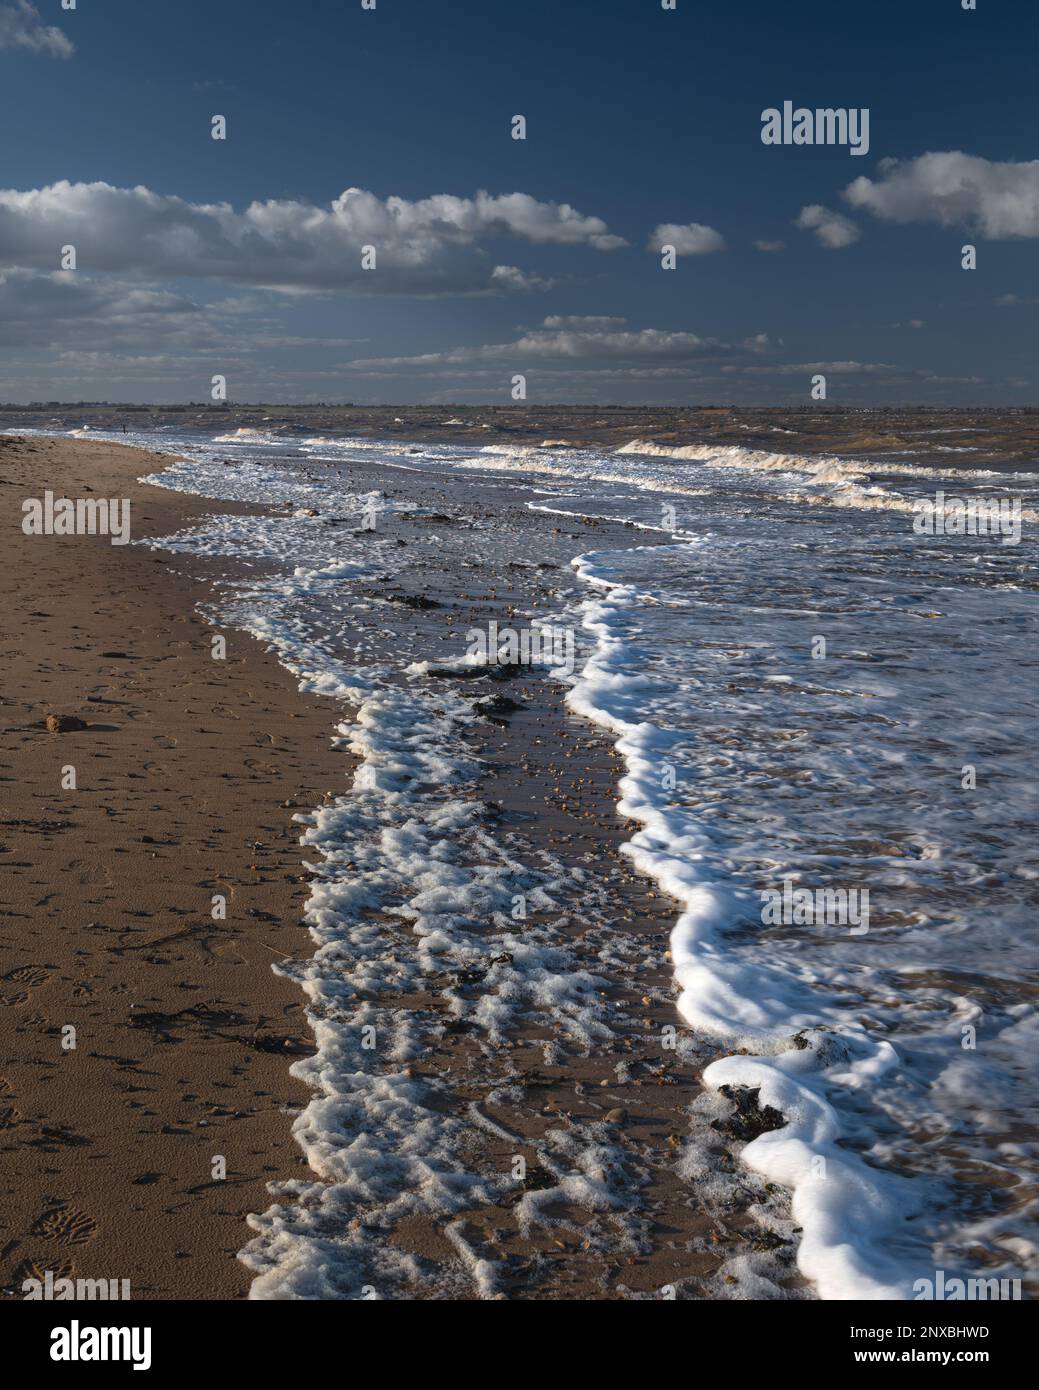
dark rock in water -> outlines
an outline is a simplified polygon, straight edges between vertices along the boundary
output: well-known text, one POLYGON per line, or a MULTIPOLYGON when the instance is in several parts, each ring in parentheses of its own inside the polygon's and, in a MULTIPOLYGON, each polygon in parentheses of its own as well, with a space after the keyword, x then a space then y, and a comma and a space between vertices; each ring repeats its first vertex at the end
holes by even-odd
POLYGON ((430 662, 427 675, 445 678, 463 680, 483 678, 486 673, 485 667, 454 667, 430 662))
POLYGON ((466 1021, 457 1019, 452 1019, 444 1025, 444 1033, 448 1035, 462 1035, 473 1031, 474 1025, 466 1021))
POLYGON ((851 1052, 846 1041, 823 1028, 809 1029, 791 1037, 792 1046, 798 1050, 810 1049, 815 1053, 818 1067, 828 1067, 839 1064, 846 1064, 850 1062, 851 1052))
POLYGON ((46 729, 52 733, 62 733, 87 729, 86 722, 74 716, 52 714, 46 718, 46 729))
POLYGON ((542 1191, 550 1189, 558 1185, 559 1180, 547 1170, 539 1165, 533 1165, 527 1169, 526 1174, 522 1181, 522 1190, 527 1191, 542 1191))
POLYGON ((767 1132, 782 1128, 786 1123, 784 1116, 772 1106, 761 1107, 759 1102, 760 1088, 738 1088, 723 1085, 719 1088, 722 1095, 734 1103, 735 1109, 733 1114, 724 1119, 712 1121, 712 1128, 735 1140, 748 1142, 767 1132))
POLYGON ((439 665, 431 662, 428 671, 429 675, 465 680, 488 679, 496 681, 504 681, 530 669, 518 663, 509 663, 457 666, 439 665))
POLYGON ((522 708, 521 703, 503 695, 495 695, 487 698, 475 701, 472 706, 473 711, 487 718, 498 718, 512 713, 522 708))
POLYGON ((384 595, 389 601, 400 604, 414 610, 425 610, 437 608, 441 605, 435 600, 431 599, 424 595, 395 594, 391 593, 384 595))
POLYGON ((761 1231, 742 1237, 748 1240, 753 1250, 762 1253, 771 1252, 789 1246, 791 1242, 773 1232, 761 1231))

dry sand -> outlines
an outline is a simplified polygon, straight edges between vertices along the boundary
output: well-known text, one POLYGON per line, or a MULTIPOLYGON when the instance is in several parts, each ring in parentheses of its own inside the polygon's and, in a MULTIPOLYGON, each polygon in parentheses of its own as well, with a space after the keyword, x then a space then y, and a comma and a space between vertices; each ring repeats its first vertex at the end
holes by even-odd
POLYGON ((264 1182, 302 1172, 284 1107, 305 1101, 305 1090, 289 1076, 287 1053, 305 1049, 301 993, 271 971, 272 958, 308 951, 299 918, 306 891, 289 800, 306 809, 342 781, 344 757, 329 750, 329 708, 297 693, 294 680, 252 639, 229 632, 227 661, 212 660, 209 630, 193 613, 206 588, 144 548, 112 546, 106 536, 28 537, 21 533, 21 501, 51 488, 56 495, 130 498, 135 538, 174 530, 193 514, 222 507, 135 483, 154 462, 140 452, 101 444, 0 440, 0 501, 4 520, 2 738, 0 756, 0 1283, 11 1288, 35 1270, 129 1280, 135 1298, 229 1298, 245 1293, 250 1276, 234 1257, 247 1235, 243 1217, 268 1205, 264 1182), (49 714, 74 715, 88 725, 82 732, 49 733, 44 724, 49 714), (227 896, 227 921, 211 919, 212 895, 227 896), (77 790, 62 790, 62 767, 75 766, 77 790), (226 1181, 211 1178, 215 1155, 226 1157, 226 1181), (76 1028, 75 1050, 62 1050, 65 1026, 76 1028))

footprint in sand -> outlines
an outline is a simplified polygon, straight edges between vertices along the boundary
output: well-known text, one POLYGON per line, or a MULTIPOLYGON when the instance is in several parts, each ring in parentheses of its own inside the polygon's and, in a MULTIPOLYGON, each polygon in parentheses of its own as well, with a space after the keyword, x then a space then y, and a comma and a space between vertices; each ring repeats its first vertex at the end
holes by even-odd
POLYGON ((110 887, 111 881, 111 875, 106 867, 100 862, 84 860, 69 861, 68 870, 77 874, 79 885, 88 886, 102 884, 110 887))
POLYGON ((5 981, 30 988, 39 987, 50 979, 53 972, 44 967, 28 965, 11 971, 4 977, 5 981))
POLYGON ((4 984, 16 986, 13 989, 0 993, 0 1004, 11 1007, 22 1006, 30 1000, 30 989, 44 985, 51 977, 54 972, 44 967, 28 965, 14 969, 3 977, 4 984))
POLYGON ((0 1131, 15 1129, 22 1123, 23 1119, 22 1113, 14 1107, 6 1107, 0 1104, 0 1131))
POLYGON ((55 1280, 74 1277, 75 1265, 68 1260, 49 1261, 43 1256, 37 1259, 27 1258, 21 1263, 15 1273, 14 1280, 16 1287, 21 1285, 24 1281, 32 1279, 44 1283, 48 1270, 55 1280))
POLYGON ((70 1202, 60 1202, 53 1206, 38 1218, 32 1229, 34 1235, 56 1240, 65 1245, 79 1245, 87 1243, 96 1236, 98 1229, 96 1222, 70 1202))

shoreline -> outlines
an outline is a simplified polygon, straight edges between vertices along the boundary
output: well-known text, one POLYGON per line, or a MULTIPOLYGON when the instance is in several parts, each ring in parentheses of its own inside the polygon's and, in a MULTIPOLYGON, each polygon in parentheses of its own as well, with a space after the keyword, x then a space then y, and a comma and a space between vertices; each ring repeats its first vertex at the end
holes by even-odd
MULTIPOLYGON (((88 899, 54 948, 48 936, 30 952, 14 921, 0 931, 0 978, 24 969, 48 974, 0 1019, 4 1058, 36 1049, 37 1055, 5 1069, 17 1125, 0 1146, 0 1189, 13 1200, 0 1271, 5 1283, 47 1267, 85 1277, 129 1277, 135 1298, 241 1298, 252 1278, 237 1258, 272 1206, 264 1184, 302 1179, 321 1188, 291 1133, 292 1117, 321 1097, 288 1072, 313 1054, 300 985, 273 973, 270 962, 311 957, 315 947, 301 919, 309 889, 293 813, 308 813, 345 791, 350 759, 330 741, 350 712, 340 701, 310 697, 260 641, 228 629, 228 662, 211 662, 208 625, 194 611, 212 576, 247 572, 233 560, 109 545, 105 537, 51 538, 52 573, 37 594, 22 564, 10 609, 37 622, 42 596, 72 571, 111 633, 76 608, 48 638, 84 682, 78 706, 65 679, 55 702, 52 682, 23 689, 25 742, 38 753, 102 738, 123 779, 112 783, 114 805, 83 815, 85 777, 71 809, 45 797, 59 845, 91 830, 121 856, 106 899, 132 905, 129 913, 88 899), (46 1053, 62 1025, 85 1016, 94 1030, 93 1081, 83 1088, 46 1053), (92 730, 51 735, 36 727, 47 712, 93 716, 95 709, 115 711, 92 730), (54 1167, 24 1186, 25 1149, 60 1127, 69 1141, 47 1147, 54 1167), (182 729, 180 690, 216 685, 222 701, 182 729), (81 640, 85 628, 100 652, 114 642, 150 682, 125 681, 124 658, 98 659, 81 640), (147 630, 149 612, 174 625, 155 650, 124 632, 147 630), (231 885, 227 923, 210 922, 208 895, 231 885), (221 849, 222 816, 235 804, 235 863, 221 849), (155 856, 174 890, 142 896, 155 856), (156 790, 174 750, 184 783, 156 790), (207 1165, 213 1153, 226 1153, 228 1180, 212 1182, 207 1165), (148 705, 87 704, 100 688, 109 700, 146 696, 148 705), (137 789, 143 806, 122 820, 123 798, 137 789), (104 1183, 89 1166, 91 1148, 106 1157, 104 1183), (133 1222, 112 1221, 130 1191, 133 1222), (242 764, 238 776, 223 769, 228 749, 242 764), (219 811, 198 779, 219 785, 219 811), (195 830, 200 804, 216 824, 195 830), (40 1110, 41 1073, 47 1075, 47 1115, 40 1110), (62 1249, 69 1227, 84 1237, 62 1249), (90 995, 74 993, 89 973, 90 995)), ((701 1040, 661 1053, 661 1029, 678 1022, 666 948, 677 908, 625 864, 614 788, 623 766, 607 734, 571 713, 544 682, 522 683, 517 713, 474 730, 467 740, 485 768, 481 798, 522 856, 555 855, 604 881, 621 953, 599 985, 614 1039, 591 1051, 537 1011, 492 1049, 449 1023, 404 1073, 471 1132, 465 1148, 481 1171, 502 1174, 522 1154, 531 1174, 518 1191, 475 1204, 455 1221, 428 1211, 370 1237, 424 1272, 402 1298, 649 1299, 675 1284, 684 1298, 740 1296, 741 1257, 761 1249, 748 1208, 762 1193, 736 1160, 725 1126, 699 1117, 715 1194, 706 1200, 679 1164, 704 1066, 721 1050, 701 1040), (544 1214, 545 1156, 570 1143, 612 1177, 623 1210, 556 1202, 544 1214), (500 1272, 501 1287, 473 1273, 491 1264, 500 1272)), ((200 515, 270 511, 137 484, 137 475, 172 459, 128 446, 38 437, 0 445, 0 478, 21 485, 18 497, 85 489, 134 499, 136 540, 167 534, 200 515), (31 470, 40 465, 67 470, 48 481, 31 470)), ((431 616, 404 609, 399 623, 429 651, 456 629, 544 602, 553 585, 536 570, 510 570, 485 592, 445 570, 431 616)), ((398 1021, 449 1018, 455 989, 438 986, 392 1002, 398 1021)), ((599 973, 602 942, 576 925, 555 939, 579 969, 599 973)), ((773 1271, 779 1297, 811 1297, 792 1267, 790 1246, 773 1271)), ((573 552, 552 515, 521 514, 531 533, 573 552)), ((632 532, 622 523, 592 522, 594 543, 628 545, 632 532)), ((389 960, 416 939, 382 915, 389 960)), ((86 847, 67 855, 90 885, 86 847)), ((39 899, 61 911, 62 878, 39 899)), ((470 507, 505 497, 493 484, 470 507)), ((325 1297, 357 1297, 332 1282, 325 1297)))

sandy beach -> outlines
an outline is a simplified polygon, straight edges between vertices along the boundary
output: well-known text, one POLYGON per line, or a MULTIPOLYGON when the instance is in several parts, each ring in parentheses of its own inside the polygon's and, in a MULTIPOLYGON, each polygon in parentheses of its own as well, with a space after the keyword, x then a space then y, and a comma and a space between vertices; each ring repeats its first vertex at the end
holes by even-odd
POLYGON ((299 992, 271 972, 271 959, 308 949, 298 915, 306 892, 290 807, 316 804, 342 775, 342 756, 329 750, 329 711, 297 693, 294 681, 255 641, 229 633, 226 661, 212 660, 209 631, 193 611, 206 586, 200 564, 191 577, 156 553, 96 536, 34 537, 21 533, 21 499, 43 494, 130 498, 135 538, 176 529, 203 506, 134 481, 155 462, 138 451, 80 442, 0 441, 4 526, 3 738, 0 831, 4 885, 0 938, 0 1274, 7 1296, 21 1297, 21 1282, 35 1271, 129 1280, 139 1298, 232 1298, 244 1295, 249 1275, 236 1260, 247 1212, 265 1206, 264 1182, 300 1171, 284 1107, 300 1104, 304 1090, 288 1075, 289 1060, 307 1045, 299 992), (86 726, 74 732, 48 733, 49 715, 73 716, 86 726), (226 921, 211 917, 215 893, 227 898, 226 921), (76 790, 62 790, 62 767, 75 766, 76 790), (226 1158, 226 1181, 211 1178, 216 1155, 226 1158), (75 1028, 75 1049, 62 1046, 67 1026, 75 1028))

